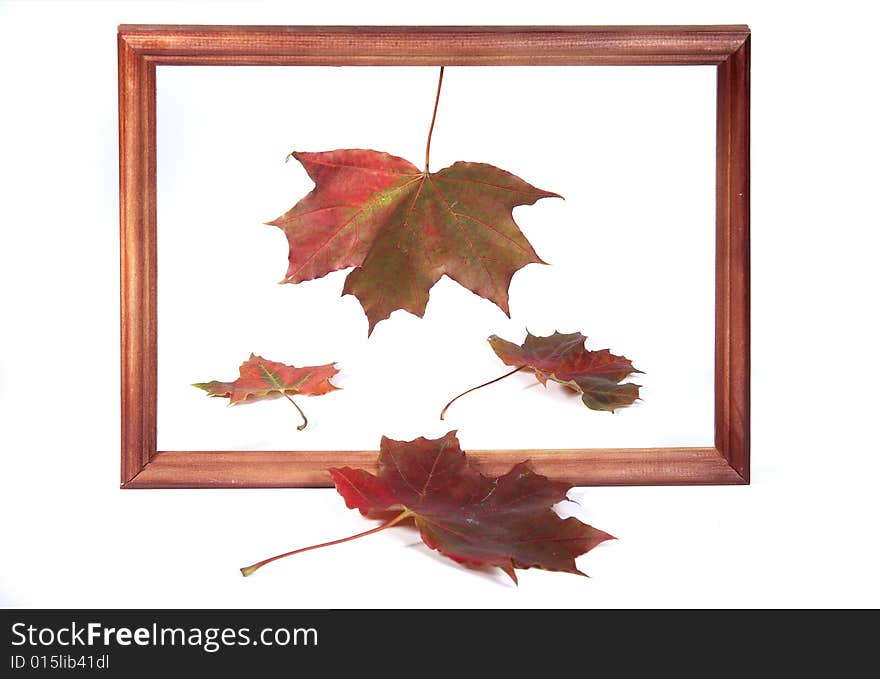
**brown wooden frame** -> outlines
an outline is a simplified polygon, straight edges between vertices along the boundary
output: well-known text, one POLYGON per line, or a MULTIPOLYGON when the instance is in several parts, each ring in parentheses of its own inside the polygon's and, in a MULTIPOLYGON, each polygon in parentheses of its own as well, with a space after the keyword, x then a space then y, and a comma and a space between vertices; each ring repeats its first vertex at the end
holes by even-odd
POLYGON ((749 111, 750 33, 747 26, 577 27, 330 27, 172 26, 124 25, 118 30, 120 170, 121 294, 121 485, 125 488, 211 487, 287 487, 331 485, 326 467, 349 465, 375 471, 377 451, 308 452, 214 451, 156 451, 157 365, 156 226, 156 65, 717 65, 715 377, 715 446, 703 448, 469 451, 486 473, 498 474, 527 457, 540 473, 581 485, 748 484, 749 472, 749 111))

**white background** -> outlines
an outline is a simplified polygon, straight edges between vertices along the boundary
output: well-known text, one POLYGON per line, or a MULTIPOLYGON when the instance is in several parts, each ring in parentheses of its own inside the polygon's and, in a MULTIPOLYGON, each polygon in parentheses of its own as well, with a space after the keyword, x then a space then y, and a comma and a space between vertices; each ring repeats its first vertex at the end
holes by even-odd
MULTIPOLYGON (((549 0, 542 3, 318 3, 0 3, 0 186, 0 319, 0 517, 0 601, 4 606, 139 607, 484 607, 879 606, 876 481, 880 468, 876 438, 876 273, 877 101, 869 18, 862 3, 791 3, 789 11, 767 3, 635 2, 590 8, 549 0), (119 23, 659 24, 749 23, 753 31, 752 114, 752 486, 714 488, 586 488, 571 492, 582 505, 565 509, 618 537, 578 560, 591 579, 534 571, 523 572, 517 589, 502 575, 470 572, 424 548, 410 529, 398 529, 282 562, 244 580, 237 568, 283 550, 361 531, 366 523, 330 490, 128 491, 118 490, 118 250, 115 26, 119 23)), ((604 329, 587 333, 615 345, 604 329)), ((552 210, 549 199, 525 211, 552 210)), ((475 396, 468 409, 486 408, 475 396)))
POLYGON ((424 320, 400 310, 378 324, 368 340, 366 316, 354 296, 340 297, 346 270, 294 286, 277 284, 287 270, 288 242, 280 229, 262 223, 280 215, 314 187, 299 162, 282 162, 291 149, 310 151, 367 147, 421 161, 436 88, 438 68, 160 67, 157 76, 159 355, 158 450, 371 450, 383 434, 395 438, 438 437, 457 427, 464 449, 712 446, 714 398, 715 67, 512 67, 447 69, 432 144, 432 169, 438 170, 460 159, 492 163, 565 197, 516 208, 514 216, 547 266, 532 264, 517 272, 511 284, 511 316, 445 277, 432 290, 424 320), (606 348, 630 358, 643 373, 629 379, 642 386, 641 401, 614 414, 588 411, 574 393, 555 384, 545 391, 531 374, 520 374, 457 403, 444 424, 437 415, 451 396, 509 371, 485 341, 493 333, 520 344, 527 329, 538 335, 582 331, 594 349, 606 348), (319 398, 298 398, 311 420, 306 431, 297 432, 298 415, 286 401, 230 407, 190 385, 212 379, 231 381, 250 352, 297 366, 338 362, 337 392, 319 398))

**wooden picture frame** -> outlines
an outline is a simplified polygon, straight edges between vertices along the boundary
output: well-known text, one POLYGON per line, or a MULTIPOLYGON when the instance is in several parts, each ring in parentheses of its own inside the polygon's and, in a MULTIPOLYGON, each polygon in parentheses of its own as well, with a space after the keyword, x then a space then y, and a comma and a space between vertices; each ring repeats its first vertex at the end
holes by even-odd
POLYGON ((375 471, 378 451, 157 451, 157 431, 156 65, 166 65, 710 65, 717 66, 715 364, 714 447, 468 451, 485 473, 498 474, 526 458, 538 472, 579 485, 741 484, 749 481, 749 112, 750 34, 748 26, 528 27, 304 27, 122 25, 118 29, 120 178, 121 290, 121 487, 126 488, 195 488, 331 486, 327 467, 348 465, 375 471))

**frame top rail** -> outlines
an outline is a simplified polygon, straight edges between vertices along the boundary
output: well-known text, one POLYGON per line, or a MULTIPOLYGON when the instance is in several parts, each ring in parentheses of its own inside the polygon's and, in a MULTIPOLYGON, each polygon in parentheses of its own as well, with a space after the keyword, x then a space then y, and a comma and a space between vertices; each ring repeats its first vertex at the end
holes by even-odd
POLYGON ((722 63, 744 44, 749 35, 749 27, 742 25, 697 26, 431 26, 193 26, 120 25, 120 40, 129 48, 158 64, 229 65, 297 65, 331 63, 335 65, 564 65, 606 64, 629 65, 716 65, 722 63))

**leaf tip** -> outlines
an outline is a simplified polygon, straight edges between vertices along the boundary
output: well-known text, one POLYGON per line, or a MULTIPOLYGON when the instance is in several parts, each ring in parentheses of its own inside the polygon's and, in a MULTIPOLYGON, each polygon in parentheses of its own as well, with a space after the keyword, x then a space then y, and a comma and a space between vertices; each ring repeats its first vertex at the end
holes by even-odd
POLYGON ((510 565, 500 566, 501 570, 510 577, 514 584, 514 585, 518 587, 518 580, 513 564, 510 565))

